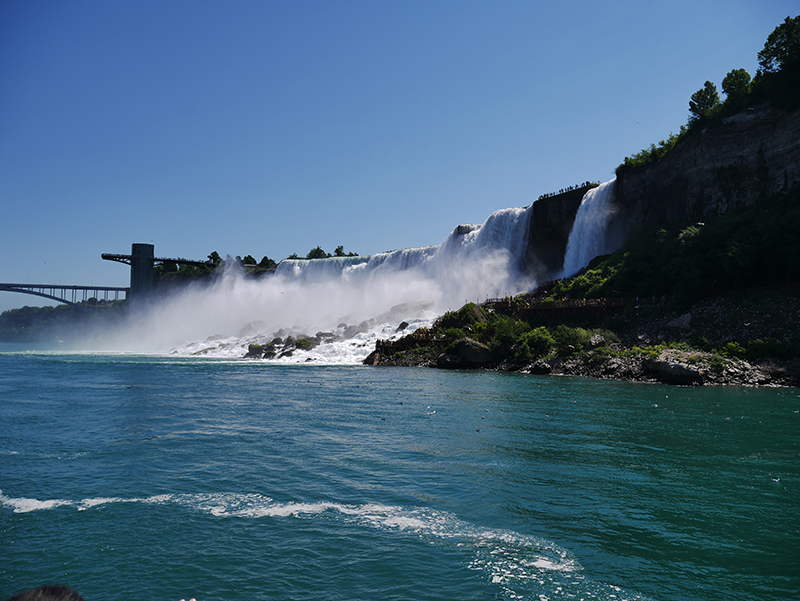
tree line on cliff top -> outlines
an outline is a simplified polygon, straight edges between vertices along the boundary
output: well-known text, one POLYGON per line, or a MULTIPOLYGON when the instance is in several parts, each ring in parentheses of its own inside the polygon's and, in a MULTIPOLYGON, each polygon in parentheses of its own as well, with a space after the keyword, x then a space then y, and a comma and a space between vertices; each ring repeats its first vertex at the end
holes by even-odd
POLYGON ((721 100, 717 87, 712 81, 706 81, 703 86, 691 96, 689 103, 689 115, 687 124, 681 126, 678 134, 671 134, 664 140, 626 158, 616 171, 619 175, 632 168, 650 165, 660 160, 672 147, 695 131, 718 125, 725 119, 741 112, 746 109, 766 102, 775 107, 793 111, 800 107, 800 16, 786 18, 768 37, 764 47, 757 55, 759 67, 754 78, 743 68, 733 69, 722 79, 721 86, 725 99, 721 100))
MULTIPOLYGON (((184 284, 194 281, 209 280, 223 265, 235 265, 245 270, 246 274, 253 277, 259 277, 265 274, 274 272, 279 263, 265 255, 259 262, 251 255, 222 258, 216 250, 208 255, 208 262, 204 265, 180 264, 168 261, 158 265, 154 266, 154 283, 155 287, 177 284, 184 284)), ((344 251, 344 246, 340 245, 335 250, 333 254, 327 252, 319 246, 313 247, 303 258, 295 253, 286 258, 286 260, 311 260, 335 257, 357 257, 357 253, 344 251)))

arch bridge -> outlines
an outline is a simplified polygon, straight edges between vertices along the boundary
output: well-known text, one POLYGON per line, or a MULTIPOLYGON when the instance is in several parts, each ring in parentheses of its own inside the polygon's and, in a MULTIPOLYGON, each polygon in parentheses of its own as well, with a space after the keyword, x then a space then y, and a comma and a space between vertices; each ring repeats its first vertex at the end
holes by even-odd
POLYGON ((128 298, 130 288, 124 287, 78 286, 43 284, 28 284, 0 283, 0 291, 17 292, 46 298, 83 309, 87 308, 86 303, 94 298, 98 306, 102 300, 103 304, 113 301, 124 300, 128 298))
POLYGON ((160 258, 154 256, 154 245, 133 243, 131 255, 103 253, 100 258, 130 265, 130 287, 78 286, 47 284, 26 284, 0 283, 0 291, 16 292, 33 295, 53 300, 87 310, 86 302, 95 299, 95 307, 112 301, 127 300, 135 302, 146 297, 153 290, 154 276, 154 265, 158 263, 170 263, 203 266, 214 266, 211 261, 195 261, 184 259, 160 258))

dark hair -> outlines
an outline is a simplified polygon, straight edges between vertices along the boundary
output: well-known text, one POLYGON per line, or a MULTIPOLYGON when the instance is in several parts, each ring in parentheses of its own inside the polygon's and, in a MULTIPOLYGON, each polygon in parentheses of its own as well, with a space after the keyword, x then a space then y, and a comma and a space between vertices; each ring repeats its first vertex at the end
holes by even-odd
POLYGON ((85 601, 83 597, 76 591, 66 586, 60 585, 49 585, 39 587, 22 592, 6 600, 7 601, 85 601))

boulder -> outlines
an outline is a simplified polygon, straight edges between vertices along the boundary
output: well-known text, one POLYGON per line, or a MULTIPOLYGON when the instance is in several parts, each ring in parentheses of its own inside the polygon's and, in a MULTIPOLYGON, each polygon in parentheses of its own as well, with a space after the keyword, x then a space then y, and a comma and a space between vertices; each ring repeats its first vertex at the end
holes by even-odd
POLYGON ((601 346, 605 346, 606 342, 604 337, 600 334, 596 334, 591 336, 590 341, 590 348, 596 348, 601 346))
POLYGON ((464 338, 457 341, 450 350, 450 351, 441 355, 437 359, 437 367, 444 368, 475 368, 488 366, 491 362, 492 358, 492 353, 488 346, 469 338, 464 338))
POLYGON ((244 358, 261 358, 264 352, 264 348, 262 345, 254 344, 250 344, 248 347, 248 351, 244 358))
POLYGON ((689 330, 691 327, 691 313, 686 313, 668 322, 667 327, 672 329, 679 330, 689 330))
POLYGON ((442 369, 458 369, 465 368, 468 366, 462 362, 458 355, 447 353, 443 353, 436 359, 436 367, 442 369))
POLYGON ((537 375, 546 375, 552 373, 552 368, 547 362, 542 359, 539 359, 532 364, 528 369, 529 373, 537 375))
POLYGON ((366 365, 374 366, 379 364, 381 356, 378 350, 374 350, 363 360, 363 364, 366 365))
POLYGON ((667 350, 661 352, 657 359, 647 361, 645 366, 646 370, 656 375, 659 380, 668 384, 685 385, 702 384, 704 379, 703 373, 696 367, 685 362, 686 357, 681 354, 667 350))

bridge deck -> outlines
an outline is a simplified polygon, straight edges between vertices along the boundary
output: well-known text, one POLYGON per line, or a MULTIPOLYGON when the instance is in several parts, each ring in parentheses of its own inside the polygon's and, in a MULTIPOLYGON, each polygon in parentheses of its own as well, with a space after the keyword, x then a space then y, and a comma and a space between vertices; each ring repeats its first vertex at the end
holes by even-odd
POLYGON ((84 286, 61 285, 55 284, 36 284, 0 283, 0 291, 18 292, 47 298, 71 305, 79 305, 79 303, 85 303, 93 298, 98 301, 103 300, 104 302, 124 300, 128 298, 130 289, 126 287, 84 286))

